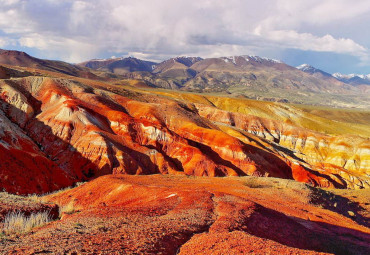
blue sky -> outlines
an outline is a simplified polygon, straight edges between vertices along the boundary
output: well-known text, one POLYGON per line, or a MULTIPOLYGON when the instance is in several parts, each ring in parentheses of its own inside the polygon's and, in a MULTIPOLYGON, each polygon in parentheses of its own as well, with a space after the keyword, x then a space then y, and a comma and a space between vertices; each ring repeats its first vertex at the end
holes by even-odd
POLYGON ((91 0, 87 1, 57 0, 0 0, 0 48, 22 50, 37 57, 62 60, 75 63, 95 58, 108 58, 114 56, 129 56, 158 61, 180 55, 211 57, 238 55, 257 55, 281 60, 293 66, 307 63, 331 73, 337 72, 348 73, 370 73, 370 28, 370 0, 258 0, 134 0, 91 0))

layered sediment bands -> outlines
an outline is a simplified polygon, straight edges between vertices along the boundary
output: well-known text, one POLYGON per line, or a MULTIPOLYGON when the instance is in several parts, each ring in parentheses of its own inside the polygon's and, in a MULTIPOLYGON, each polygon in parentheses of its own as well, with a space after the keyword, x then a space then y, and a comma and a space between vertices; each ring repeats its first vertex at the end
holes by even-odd
MULTIPOLYGON (((356 139, 350 140, 353 152, 329 151, 343 145, 332 137, 281 122, 264 119, 249 115, 238 114, 221 111, 216 108, 183 103, 175 100, 146 93, 134 92, 121 87, 97 82, 90 82, 79 79, 70 79, 38 77, 27 77, 0 81, 1 108, 5 115, 26 137, 29 141, 37 145, 39 152, 50 162, 67 176, 69 181, 80 181, 111 173, 136 174, 181 174, 201 176, 240 176, 245 175, 268 176, 297 180, 325 187, 366 187, 367 183, 365 179, 368 163, 367 142, 359 138, 357 146, 356 139), (250 133, 237 136, 231 132, 249 131, 250 133)), ((37 192, 46 191, 38 188, 37 192)))
MULTIPOLYGON (((369 154, 370 140, 362 137, 351 135, 345 135, 331 136, 292 125, 288 123, 250 115, 229 112, 200 104, 195 104, 199 115, 216 123, 221 123, 242 130, 271 142, 270 146, 274 147, 275 143, 283 146, 278 153, 285 154, 283 148, 289 149, 290 156, 284 155, 285 158, 297 158, 292 160, 297 166, 292 169, 296 169, 297 175, 301 175, 305 168, 310 169, 329 176, 340 185, 353 188, 369 187, 370 152, 369 154)), ((301 181, 300 177, 296 176, 295 179, 301 181)))
POLYGON ((0 171, 1 189, 5 190, 8 192, 20 194, 43 193, 59 189, 70 185, 73 183, 70 179, 60 167, 47 157, 29 137, 25 135, 23 131, 6 117, 2 110, 0 110, 0 153, 1 157, 0 164, 0 171))

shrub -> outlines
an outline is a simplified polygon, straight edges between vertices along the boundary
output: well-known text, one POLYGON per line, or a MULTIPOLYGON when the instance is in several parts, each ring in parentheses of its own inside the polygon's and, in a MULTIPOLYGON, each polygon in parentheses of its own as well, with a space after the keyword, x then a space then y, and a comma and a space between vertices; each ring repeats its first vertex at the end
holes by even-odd
POLYGON ((33 213, 29 216, 25 216, 24 213, 20 212, 12 212, 5 216, 3 227, 3 232, 6 234, 15 234, 26 233, 32 230, 33 228, 37 227, 42 226, 48 223, 52 220, 49 214, 49 212, 43 212, 33 213))
POLYGON ((73 201, 71 201, 71 202, 64 206, 61 206, 59 209, 59 216, 61 217, 63 213, 66 214, 73 214, 75 211, 75 207, 73 201))
POLYGON ((42 200, 42 199, 41 195, 35 194, 30 194, 26 197, 35 202, 41 202, 42 200))
POLYGON ((244 185, 250 188, 269 188, 273 187, 273 185, 272 183, 264 182, 260 179, 254 177, 254 178, 247 179, 244 183, 244 185))

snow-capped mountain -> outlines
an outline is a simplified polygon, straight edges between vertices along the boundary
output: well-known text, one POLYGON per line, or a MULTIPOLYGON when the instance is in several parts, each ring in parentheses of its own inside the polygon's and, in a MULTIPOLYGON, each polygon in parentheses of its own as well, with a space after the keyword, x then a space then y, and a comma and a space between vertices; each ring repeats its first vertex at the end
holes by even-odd
POLYGON ((347 74, 349 75, 338 73, 334 73, 333 76, 334 77, 338 79, 351 79, 356 77, 366 80, 370 80, 370 74, 365 75, 363 74, 347 74))
POLYGON ((295 67, 298 69, 305 72, 313 73, 317 71, 321 71, 320 70, 308 64, 302 64, 302 65, 295 67))
POLYGON ((295 67, 298 69, 302 71, 310 74, 318 78, 324 79, 330 81, 334 83, 335 82, 337 83, 338 81, 344 83, 354 86, 360 86, 362 87, 365 86, 366 90, 370 84, 370 74, 366 75, 360 74, 344 74, 338 73, 330 74, 314 67, 308 64, 302 64, 302 65, 295 67))
POLYGON ((283 63, 282 61, 274 59, 270 59, 270 58, 256 56, 248 55, 244 55, 242 56, 236 56, 222 57, 220 58, 226 62, 226 63, 230 62, 234 64, 236 64, 236 59, 239 58, 243 58, 246 62, 252 61, 260 63, 264 63, 268 62, 273 63, 283 63))
POLYGON ((334 77, 339 80, 345 83, 350 84, 355 86, 362 85, 370 85, 370 74, 365 75, 363 74, 347 74, 349 75, 338 73, 334 73, 333 76, 334 77))
POLYGON ((306 73, 308 73, 315 76, 321 76, 318 78, 332 79, 333 77, 332 75, 326 72, 316 68, 308 64, 302 64, 302 65, 295 67, 298 69, 306 73))

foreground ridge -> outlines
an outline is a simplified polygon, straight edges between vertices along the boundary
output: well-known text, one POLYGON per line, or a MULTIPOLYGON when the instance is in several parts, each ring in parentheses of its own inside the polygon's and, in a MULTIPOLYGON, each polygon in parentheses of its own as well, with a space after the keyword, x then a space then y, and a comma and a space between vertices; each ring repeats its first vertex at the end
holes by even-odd
POLYGON ((363 191, 348 191, 344 194, 349 198, 293 181, 275 178, 253 177, 238 177, 212 178, 165 175, 136 176, 122 175, 107 175, 74 188, 39 198, 45 202, 58 204, 62 208, 73 208, 67 211, 62 210, 61 218, 45 226, 19 237, 9 236, 0 240, 0 253, 28 254, 28 252, 92 254, 90 253, 109 254, 121 253, 128 254, 233 254, 244 253, 267 254, 369 254, 369 237, 368 220, 365 209, 369 198, 363 191), (355 195, 357 206, 352 200, 355 195))

